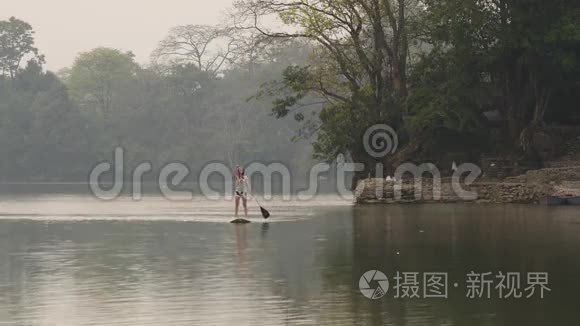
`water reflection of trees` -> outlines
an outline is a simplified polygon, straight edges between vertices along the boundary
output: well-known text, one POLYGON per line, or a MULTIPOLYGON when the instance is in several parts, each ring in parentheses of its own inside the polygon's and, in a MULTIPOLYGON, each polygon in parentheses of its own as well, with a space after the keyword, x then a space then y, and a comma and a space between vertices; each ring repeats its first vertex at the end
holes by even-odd
POLYGON ((562 290, 558 299, 551 302, 570 302, 572 291, 566 289, 558 278, 571 281, 570 270, 580 271, 580 261, 571 263, 569 257, 574 256, 571 243, 580 244, 580 236, 572 234, 563 223, 554 223, 563 212, 548 211, 544 208, 524 206, 427 205, 423 206, 368 206, 355 208, 353 214, 355 275, 360 275, 370 269, 380 269, 390 277, 399 272, 448 272, 450 279, 450 300, 383 300, 378 313, 382 317, 380 323, 401 325, 414 324, 455 324, 460 325, 488 320, 501 320, 519 323, 538 324, 539 317, 548 315, 559 320, 570 320, 571 306, 567 310, 555 305, 545 309, 550 300, 506 302, 498 300, 478 301, 465 300, 465 276, 469 271, 484 272, 520 272, 525 280, 527 272, 546 271, 551 274, 554 284, 562 290), (549 311, 549 314, 532 314, 525 311, 549 311), (453 281, 460 284, 459 290, 452 287, 453 281))
MULTIPOLYGON (((576 278, 580 269, 576 251, 580 242, 580 225, 573 209, 553 209, 523 206, 428 205, 424 206, 368 206, 319 210, 312 219, 288 223, 256 224, 246 225, 241 233, 228 224, 158 222, 144 223, 97 222, 71 223, 0 222, 0 282, 4 285, 2 297, 7 306, 0 310, 2 320, 19 317, 40 318, 47 316, 54 319, 67 306, 74 314, 101 320, 127 321, 142 317, 160 321, 164 313, 178 312, 183 319, 198 320, 210 318, 209 311, 235 308, 253 318, 272 322, 332 324, 341 323, 373 325, 456 325, 488 323, 533 325, 558 321, 563 324, 575 318, 575 296, 580 289, 576 278), (455 280, 461 284, 459 291, 450 287, 450 300, 387 299, 372 301, 361 296, 358 287, 359 277, 369 269, 380 269, 392 279, 396 272, 450 272, 450 284, 455 280), (470 301, 465 299, 465 274, 472 270, 479 272, 516 271, 549 271, 552 291, 548 300, 490 301, 470 301)), ((226 314, 213 321, 228 321, 235 316, 226 314)))

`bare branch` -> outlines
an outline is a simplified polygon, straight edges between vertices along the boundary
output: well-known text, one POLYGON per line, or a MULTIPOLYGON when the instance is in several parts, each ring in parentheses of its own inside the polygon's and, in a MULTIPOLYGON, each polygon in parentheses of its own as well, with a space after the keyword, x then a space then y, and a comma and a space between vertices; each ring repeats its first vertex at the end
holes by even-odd
POLYGON ((236 58, 234 48, 235 43, 227 29, 213 26, 199 25, 187 25, 173 28, 165 39, 160 42, 158 47, 152 54, 154 61, 165 60, 173 60, 195 64, 200 70, 208 72, 215 75, 223 68, 225 62, 234 62, 236 58))

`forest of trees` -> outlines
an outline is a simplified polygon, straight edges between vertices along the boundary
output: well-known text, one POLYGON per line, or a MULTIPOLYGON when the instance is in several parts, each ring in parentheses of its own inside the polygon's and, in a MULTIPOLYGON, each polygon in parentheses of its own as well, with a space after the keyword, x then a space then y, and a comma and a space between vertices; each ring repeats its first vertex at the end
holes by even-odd
MULTIPOLYGON (((281 78, 263 88, 265 95, 277 95, 273 111, 280 117, 284 117, 313 94, 325 100, 314 146, 318 157, 332 159, 338 153, 348 152, 356 162, 374 162, 364 150, 361 138, 367 126, 383 122, 395 128, 406 149, 388 165, 418 158, 420 152, 475 151, 476 156, 483 154, 510 155, 522 160, 541 160, 540 152, 534 142, 538 133, 546 133, 548 122, 578 123, 580 31, 580 2, 573 0, 338 0, 241 0, 236 3, 239 14, 236 24, 241 28, 256 30, 263 35, 279 39, 303 39, 312 44, 314 53, 308 65, 287 67, 281 78), (272 16, 278 16, 285 26, 277 29, 267 28, 272 16)), ((436 160, 432 155, 421 159, 436 160)), ((365 177, 369 171, 364 171, 359 175, 365 177)))
POLYGON ((0 23, 0 180, 25 178, 72 179, 83 177, 91 165, 110 156, 115 145, 125 146, 130 162, 151 161, 155 166, 172 161, 185 161, 195 168, 210 160, 245 162, 253 160, 282 161, 299 170, 314 158, 329 161, 346 152, 354 161, 366 163, 376 160, 365 153, 361 139, 368 126, 384 122, 397 130, 402 147, 440 146, 432 141, 445 134, 442 150, 469 145, 479 153, 511 154, 526 160, 537 158, 533 137, 552 123, 578 123, 580 92, 580 1, 571 0, 237 0, 227 21, 218 26, 176 26, 159 44, 147 66, 136 63, 133 54, 101 47, 79 55, 70 68, 55 73, 42 71, 42 51, 35 48, 32 27, 14 18, 0 23))
POLYGON ((125 164, 129 170, 142 162, 151 162, 156 170, 171 162, 185 162, 191 169, 193 179, 206 162, 219 161, 230 165, 255 161, 281 161, 287 163, 294 173, 306 173, 312 161, 312 147, 307 141, 293 142, 299 124, 291 120, 277 120, 272 117, 268 101, 250 100, 261 84, 279 76, 285 66, 305 62, 307 54, 299 47, 271 43, 257 55, 252 55, 246 44, 221 48, 224 38, 233 37, 234 33, 207 26, 183 26, 175 29, 163 40, 147 65, 138 65, 132 53, 108 48, 97 48, 79 55, 71 66, 55 73, 42 70, 43 58, 34 46, 34 31, 30 25, 15 18, 0 23, 0 171, 0 181, 86 181, 90 169, 99 162, 111 159, 116 145, 125 148, 125 164), (180 49, 171 49, 172 43, 185 35, 196 34, 182 54, 167 55, 166 52, 178 53, 180 49), (208 46, 206 53, 200 50, 208 46))

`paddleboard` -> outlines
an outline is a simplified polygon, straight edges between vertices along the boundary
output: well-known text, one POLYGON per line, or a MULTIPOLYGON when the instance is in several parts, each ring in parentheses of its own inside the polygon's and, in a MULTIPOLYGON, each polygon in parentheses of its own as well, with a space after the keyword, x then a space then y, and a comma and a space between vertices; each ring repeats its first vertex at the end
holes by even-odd
POLYGON ((237 224, 244 224, 251 223, 251 221, 244 219, 235 219, 230 222, 230 223, 237 224))

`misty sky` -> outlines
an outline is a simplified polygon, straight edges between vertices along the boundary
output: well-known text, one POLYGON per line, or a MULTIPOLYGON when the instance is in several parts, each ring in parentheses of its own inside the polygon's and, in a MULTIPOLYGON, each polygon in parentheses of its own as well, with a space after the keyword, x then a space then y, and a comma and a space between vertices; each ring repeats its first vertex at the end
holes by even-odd
POLYGON ((112 47, 126 51, 131 50, 136 54, 139 62, 147 62, 150 54, 157 44, 167 33, 171 27, 187 24, 212 24, 218 22, 226 9, 230 7, 234 0, 30 0, 26 1, 2 0, 1 21, 13 16, 31 24, 36 33, 36 45, 46 57, 46 68, 54 71, 71 65, 77 54, 99 46, 112 47))

